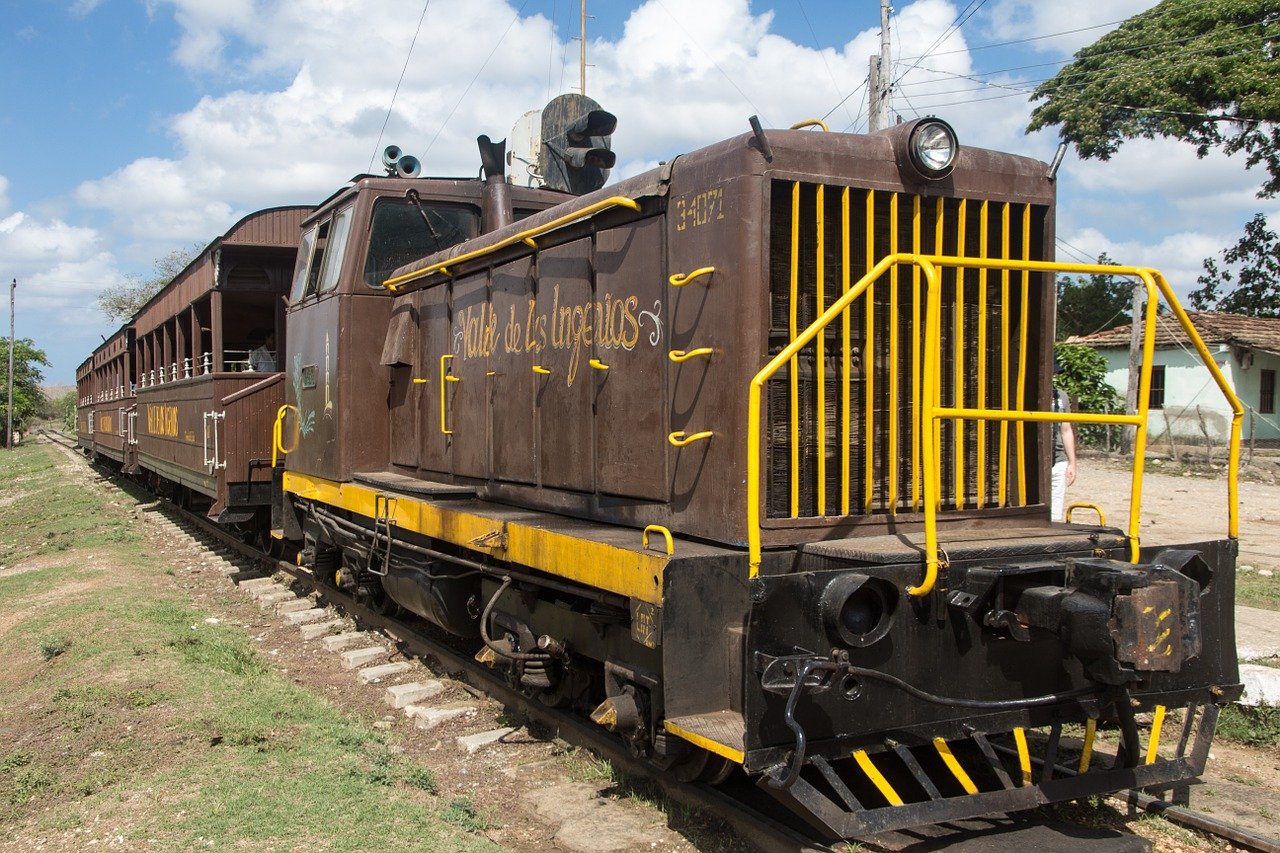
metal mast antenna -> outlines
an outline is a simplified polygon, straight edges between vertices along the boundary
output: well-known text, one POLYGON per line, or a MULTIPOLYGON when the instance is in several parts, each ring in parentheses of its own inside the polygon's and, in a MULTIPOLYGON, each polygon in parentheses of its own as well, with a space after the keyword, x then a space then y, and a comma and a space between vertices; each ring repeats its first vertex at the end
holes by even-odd
POLYGON ((892 80, 890 44, 890 15, 892 11, 889 0, 881 0, 880 5, 881 9, 880 52, 879 56, 872 56, 870 60, 869 111, 869 130, 873 132, 887 128, 889 124, 889 98, 892 80))
POLYGON ((580 29, 580 94, 585 96, 586 92, 586 70, 587 66, 586 59, 586 23, 587 19, 586 4, 586 0, 581 0, 580 29))

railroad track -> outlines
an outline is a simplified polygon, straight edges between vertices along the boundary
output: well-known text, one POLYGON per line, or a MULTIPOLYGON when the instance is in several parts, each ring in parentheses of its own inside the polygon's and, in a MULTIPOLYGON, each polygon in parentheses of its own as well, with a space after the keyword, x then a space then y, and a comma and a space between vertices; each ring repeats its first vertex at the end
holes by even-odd
MULTIPOLYGON (((330 606, 348 615, 364 630, 375 630, 388 637, 406 657, 420 659, 432 670, 475 688, 534 726, 553 733, 574 746, 589 749, 629 776, 648 779, 658 785, 670 801, 698 810, 730 826, 743 839, 765 851, 829 851, 833 848, 811 838, 801 826, 753 806, 777 807, 769 798, 758 796, 755 787, 743 780, 717 787, 683 782, 628 753, 624 745, 593 723, 550 708, 529 699, 417 617, 394 617, 378 612, 344 592, 317 581, 310 570, 266 554, 203 517, 162 500, 164 511, 203 546, 227 548, 257 567, 263 577, 284 573, 300 587, 299 596, 315 595, 320 606, 330 606)), ((869 840, 878 849, 909 850, 916 842, 935 850, 940 842, 966 843, 965 850, 994 850, 1006 850, 1013 846, 1041 846, 1045 832, 1056 833, 1053 822, 1036 814, 982 819, 942 828, 924 828, 869 840), (1025 841, 1015 837, 1020 827, 1028 835, 1025 841)), ((1174 824, 1216 837, 1246 850, 1280 853, 1280 842, 1222 821, 1210 815, 1158 799, 1140 791, 1130 790, 1113 795, 1113 801, 1159 815, 1174 824)), ((59 432, 41 429, 36 434, 81 458, 73 441, 59 432)), ((1141 849, 1120 839, 1100 840, 1097 849, 1117 850, 1141 849)), ((115 476, 108 468, 100 471, 115 476)))

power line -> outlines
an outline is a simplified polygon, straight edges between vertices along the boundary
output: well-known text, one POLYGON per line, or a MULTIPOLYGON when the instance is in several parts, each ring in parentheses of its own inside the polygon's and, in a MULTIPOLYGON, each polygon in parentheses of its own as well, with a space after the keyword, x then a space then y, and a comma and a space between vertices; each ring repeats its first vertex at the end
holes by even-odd
MULTIPOLYGON (((796 4, 799 9, 812 36, 815 49, 822 60, 833 86, 835 93, 839 96, 840 89, 834 74, 822 49, 815 31, 804 7, 803 0, 795 0, 796 4)), ((846 113, 852 121, 856 121, 847 108, 846 113)), ((836 108, 847 102, 847 98, 840 101, 836 108)), ((834 108, 826 114, 829 116, 834 108)))
POLYGON ((525 0, 520 6, 497 42, 445 118, 423 153, 423 160, 443 132, 449 121, 453 116, 502 44, 512 28, 519 19, 529 0, 525 0))
POLYGON ((684 34, 691 44, 699 50, 713 65, 716 69, 747 103, 767 126, 768 123, 750 98, 737 84, 734 80, 720 65, 693 37, 684 26, 671 12, 662 0, 657 0, 658 4, 684 34))
POLYGON ((420 18, 409 48, 398 80, 393 92, 384 121, 378 135, 366 172, 371 171, 392 112, 397 95, 406 73, 421 27, 430 4, 431 0, 425 0, 420 18))

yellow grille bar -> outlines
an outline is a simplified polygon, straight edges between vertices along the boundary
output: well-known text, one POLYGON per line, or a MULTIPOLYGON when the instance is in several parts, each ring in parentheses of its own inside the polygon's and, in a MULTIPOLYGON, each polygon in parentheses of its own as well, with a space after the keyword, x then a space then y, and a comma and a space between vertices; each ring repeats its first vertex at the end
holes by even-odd
POLYGON ((865 512, 872 512, 874 500, 874 443, 866 438, 874 434, 875 362, 874 281, 879 275, 872 277, 873 261, 875 254, 875 191, 868 191, 866 203, 866 221, 867 295, 865 317, 865 339, 862 356, 862 362, 864 382, 865 426, 862 433, 864 440, 865 477, 863 503, 865 512))
MULTIPOLYGON (((1030 297, 1030 272, 1024 268, 1022 275, 1020 314, 1020 328, 1024 331, 1020 334, 1016 399, 1016 409, 1024 410, 1025 400, 1027 355, 1029 307, 1030 297)), ((1027 506, 1026 469, 1026 446, 1024 425, 1019 421, 1016 426, 1018 495, 1019 505, 1027 506)), ((1022 233, 1022 260, 1028 263, 1030 256, 1030 240, 1031 210, 1030 205, 1025 205, 1023 210, 1022 233)))
MULTIPOLYGON (((953 337, 954 343, 953 362, 954 400, 963 403, 965 390, 964 324, 965 268, 956 268, 956 275, 953 326, 953 337)), ((952 424, 953 436, 954 501, 957 510, 964 507, 966 493, 964 420, 958 419, 952 424)), ((966 250, 967 200, 961 199, 957 219, 957 238, 956 255, 964 257, 966 250)))
MULTIPOLYGON (((818 414, 816 420, 818 438, 817 479, 819 486, 817 493, 817 510, 819 516, 826 516, 826 451, 825 333, 817 336, 817 357, 816 361, 817 377, 816 385, 818 414)), ((819 315, 825 310, 825 228, 824 217, 825 185, 818 185, 815 207, 816 243, 816 303, 819 315)))
MULTIPOLYGON (((1009 410, 1009 314, 1010 270, 1001 270, 1001 410, 1009 410)), ((1002 421, 999 425, 999 450, 997 484, 997 506, 1004 507, 1007 503, 1008 423, 1002 421)), ((1001 257, 1010 257, 1010 203, 1002 203, 1001 216, 1001 257)))
MULTIPOLYGON (((841 474, 842 485, 841 494, 841 510, 843 515, 850 514, 850 458, 851 438, 851 318, 849 309, 842 311, 842 367, 843 371, 842 392, 842 419, 841 474)), ((842 295, 849 293, 851 282, 850 243, 850 187, 843 190, 841 203, 842 213, 842 295)))
MULTIPOLYGON (((1228 467, 1228 537, 1238 539, 1238 471, 1243 408, 1165 279, 1158 271, 1147 268, 934 255, 894 254, 882 258, 802 332, 792 334, 792 340, 754 376, 749 387, 749 415, 747 445, 747 512, 750 577, 758 575, 762 557, 761 530, 762 393, 766 382, 787 364, 792 364, 792 400, 796 392, 795 374, 797 354, 864 295, 872 295, 874 282, 895 266, 907 263, 919 269, 928 287, 921 397, 925 402, 913 412, 913 424, 920 435, 925 529, 925 575, 920 585, 906 589, 912 596, 922 596, 932 590, 940 564, 937 534, 941 464, 936 436, 942 420, 974 420, 983 429, 986 421, 1015 422, 1020 436, 1026 422, 1061 422, 1133 425, 1135 429, 1135 459, 1131 489, 1128 534, 1132 561, 1138 561, 1141 493, 1158 296, 1162 296, 1195 348, 1233 412, 1228 467), (1021 271, 1025 293, 1021 310, 1027 318, 1031 273, 1102 274, 1138 278, 1145 286, 1148 297, 1144 325, 1143 355, 1139 386, 1139 411, 1133 415, 1027 411, 1024 407, 1027 336, 1023 319, 1016 409, 945 407, 940 402, 939 361, 941 357, 941 268, 1021 271)), ((798 465, 791 472, 793 517, 798 514, 798 465)), ((1025 453, 1019 452, 1020 500, 1025 505, 1025 453)), ((792 453, 798 456, 798 424, 792 420, 792 453)), ((1024 214, 1024 252, 1029 233, 1029 214, 1024 214)), ((867 442, 868 471, 872 460, 871 442, 867 442)), ((872 371, 866 370, 869 401, 872 371)), ((871 482, 864 502, 872 501, 871 482)), ((848 490, 848 476, 841 488, 848 490)), ((792 207, 798 207, 798 191, 792 207)), ((868 299, 869 320, 872 301, 868 299)))
MULTIPOLYGON (((799 516, 800 474, 799 429, 799 367, 798 354, 794 354, 790 360, 791 374, 790 399, 791 425, 791 489, 790 508, 792 518, 799 516)), ((799 225, 801 184, 795 181, 792 190, 792 216, 789 332, 792 340, 796 338, 798 329, 799 291, 799 225)))

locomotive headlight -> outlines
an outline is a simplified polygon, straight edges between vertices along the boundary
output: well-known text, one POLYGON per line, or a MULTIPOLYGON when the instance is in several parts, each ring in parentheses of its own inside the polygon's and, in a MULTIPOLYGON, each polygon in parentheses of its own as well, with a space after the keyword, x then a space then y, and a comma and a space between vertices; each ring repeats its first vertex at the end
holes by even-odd
POLYGON ((892 624, 897 598, 896 588, 883 580, 856 573, 839 575, 823 591, 820 598, 819 609, 824 628, 833 643, 844 646, 864 647, 876 642, 887 634, 892 624))
POLYGON ((954 166, 959 152, 959 145, 954 130, 944 121, 934 118, 927 118, 917 123, 910 133, 908 141, 908 151, 913 166, 925 177, 931 179, 939 179, 949 175, 954 166))

